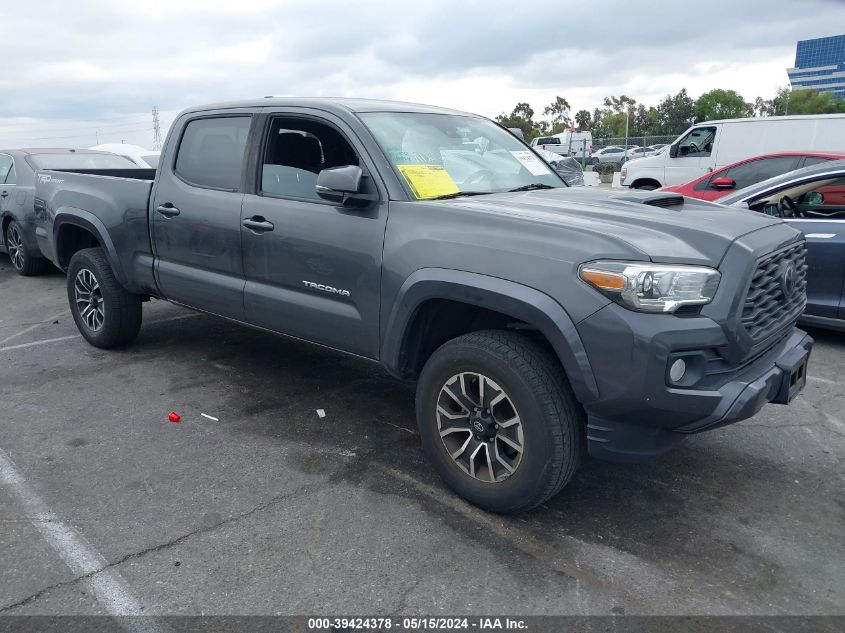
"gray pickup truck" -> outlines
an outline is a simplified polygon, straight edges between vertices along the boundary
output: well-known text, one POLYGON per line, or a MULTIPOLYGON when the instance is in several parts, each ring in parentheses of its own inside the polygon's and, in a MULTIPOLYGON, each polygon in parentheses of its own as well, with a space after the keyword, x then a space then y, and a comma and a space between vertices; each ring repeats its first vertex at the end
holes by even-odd
POLYGON ((528 147, 494 122, 471 114, 419 105, 347 99, 265 99, 188 109, 173 122, 158 169, 120 174, 42 171, 37 174, 36 234, 41 252, 68 273, 67 293, 74 318, 84 338, 101 349, 128 344, 139 334, 143 301, 156 298, 378 362, 395 377, 417 381, 416 417, 424 450, 445 482, 472 503, 497 512, 522 512, 548 500, 569 481, 586 453, 604 459, 631 461, 658 456, 684 436, 748 418, 769 402, 787 404, 804 386, 812 339, 794 326, 805 305, 805 245, 801 234, 780 220, 659 192, 623 192, 570 188, 528 147))

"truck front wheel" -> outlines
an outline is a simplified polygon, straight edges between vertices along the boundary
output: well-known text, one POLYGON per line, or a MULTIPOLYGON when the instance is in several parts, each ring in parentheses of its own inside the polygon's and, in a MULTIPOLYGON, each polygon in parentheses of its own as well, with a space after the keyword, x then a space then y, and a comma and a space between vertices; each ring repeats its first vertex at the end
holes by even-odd
POLYGON ((447 342, 434 352, 423 369, 418 383, 416 403, 418 425, 424 450, 445 483, 461 496, 487 510, 503 513, 525 512, 554 496, 572 477, 579 463, 586 416, 573 393, 561 366, 549 352, 528 337, 509 331, 492 330, 467 334, 447 342))
POLYGON ((81 334, 90 344, 105 349, 126 345, 135 339, 140 329, 142 318, 142 305, 140 297, 125 290, 115 279, 112 269, 101 248, 88 248, 76 252, 71 259, 68 269, 67 284, 67 291, 72 315, 81 334))

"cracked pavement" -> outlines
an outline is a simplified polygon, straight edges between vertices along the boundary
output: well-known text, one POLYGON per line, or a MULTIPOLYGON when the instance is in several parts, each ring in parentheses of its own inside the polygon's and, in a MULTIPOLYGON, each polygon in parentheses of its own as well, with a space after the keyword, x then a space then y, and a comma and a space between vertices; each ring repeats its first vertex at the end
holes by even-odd
MULTIPOLYGON (((661 462, 639 465, 586 464, 570 485, 545 507, 519 517, 492 516, 465 503, 443 487, 421 455, 413 416, 413 385, 392 380, 378 366, 155 302, 145 305, 144 326, 137 342, 125 350, 104 352, 74 337, 61 274, 21 279, 0 256, 0 339, 13 336, 0 356, 0 443, 28 484, 63 522, 75 529, 108 563, 101 571, 117 571, 150 614, 390 614, 845 614, 845 353, 845 335, 813 330, 816 341, 805 392, 789 407, 769 406, 751 420, 688 439, 661 462), (183 415, 178 425, 166 421, 172 409, 183 415)), ((0 614, 103 614, 103 607, 46 543, 14 498, 0 486, 0 614)))

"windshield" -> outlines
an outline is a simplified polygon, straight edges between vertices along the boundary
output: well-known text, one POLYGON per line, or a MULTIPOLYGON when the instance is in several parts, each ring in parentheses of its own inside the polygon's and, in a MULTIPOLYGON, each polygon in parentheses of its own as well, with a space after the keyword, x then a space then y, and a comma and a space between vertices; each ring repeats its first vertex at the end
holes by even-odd
POLYGON ((365 113, 360 116, 373 134, 394 168, 404 181, 412 197, 416 199, 430 199, 445 196, 499 192, 522 188, 534 188, 565 187, 566 185, 545 162, 512 135, 490 121, 477 117, 423 113, 392 113, 365 113))
POLYGON ((117 169, 138 168, 135 164, 127 158, 113 154, 73 153, 63 153, 61 154, 37 154, 29 156, 31 161, 37 169, 117 169))

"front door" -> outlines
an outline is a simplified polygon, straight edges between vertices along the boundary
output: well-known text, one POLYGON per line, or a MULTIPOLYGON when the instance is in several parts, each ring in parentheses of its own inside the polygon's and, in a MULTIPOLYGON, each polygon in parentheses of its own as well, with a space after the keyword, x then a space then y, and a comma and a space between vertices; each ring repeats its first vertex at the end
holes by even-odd
POLYGON ((712 170, 715 164, 716 146, 717 140, 717 126, 703 126, 694 128, 673 146, 672 153, 666 157, 665 180, 666 185, 682 184, 698 178, 712 170))
POLYGON ((836 181, 828 181, 801 195, 796 202, 799 217, 786 219, 788 223, 803 232, 807 241, 808 289, 808 302, 806 313, 810 315, 831 318, 845 318, 842 300, 845 287, 845 177, 836 181))
POLYGON ((244 299, 247 321, 258 326, 370 358, 378 357, 381 266, 387 202, 376 202, 364 208, 347 207, 318 198, 315 187, 318 171, 331 167, 358 165, 364 170, 363 185, 367 191, 384 200, 372 175, 375 171, 353 132, 339 120, 327 114, 315 116, 291 111, 273 111, 266 119, 255 192, 245 195, 241 217, 244 270, 246 281, 244 299))
POLYGON ((244 195, 241 186, 244 154, 252 118, 249 113, 218 115, 204 115, 189 120, 184 128, 176 153, 162 156, 157 184, 153 194, 150 223, 156 258, 156 271, 159 287, 167 299, 216 314, 244 321, 243 296, 244 281, 241 246, 241 208, 244 195))

